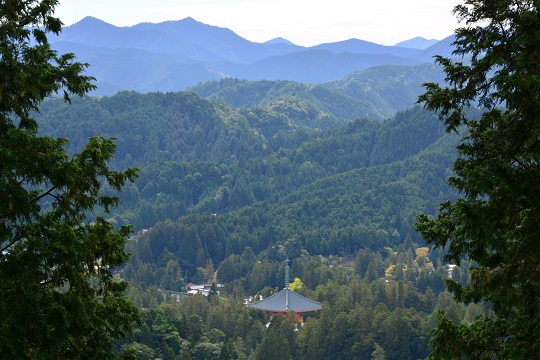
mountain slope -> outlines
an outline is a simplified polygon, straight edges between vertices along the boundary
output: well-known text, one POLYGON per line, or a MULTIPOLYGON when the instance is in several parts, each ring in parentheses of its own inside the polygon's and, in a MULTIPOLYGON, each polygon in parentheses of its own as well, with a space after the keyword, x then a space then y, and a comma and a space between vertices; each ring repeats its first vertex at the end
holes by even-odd
MULTIPOLYGON (((388 244, 395 244, 410 231, 418 211, 434 212, 441 196, 450 196, 445 183, 454 155, 455 140, 444 142, 447 136, 436 117, 418 108, 404 112, 389 121, 356 120, 338 128, 322 131, 300 126, 304 115, 302 111, 279 110, 235 109, 202 99, 192 92, 139 94, 131 92, 122 92, 112 97, 75 99, 71 107, 53 99, 45 103, 38 120, 44 134, 70 138, 75 152, 92 135, 114 136, 118 142, 117 157, 111 165, 116 168, 135 166, 141 168, 141 177, 122 194, 122 207, 115 217, 117 223, 131 222, 139 229, 167 219, 174 220, 190 213, 231 213, 231 221, 244 222, 256 217, 261 224, 266 223, 263 233, 279 229, 285 239, 296 233, 308 236, 353 227, 378 229, 386 233, 388 244), (399 238, 393 238, 391 220, 399 209, 402 220, 399 238)), ((336 253, 340 248, 333 245, 331 250, 317 247, 309 251, 336 253)), ((240 237, 245 225, 236 225, 236 235, 240 237)), ((247 244, 255 250, 261 245, 247 244)))
POLYGON ((272 81, 263 80, 255 81, 248 81, 236 79, 225 79, 198 85, 190 88, 204 98, 217 99, 236 107, 250 107, 267 105, 278 99, 292 96, 311 101, 319 110, 340 118, 350 120, 363 117, 372 119, 383 120, 389 118, 398 111, 413 107, 419 95, 424 91, 423 84, 427 82, 444 82, 444 76, 439 66, 429 63, 415 66, 402 66, 386 65, 376 66, 363 71, 357 71, 339 79, 315 85, 280 80, 272 81))
POLYGON ((320 85, 335 91, 341 92, 353 98, 368 101, 383 114, 391 115, 397 111, 406 109, 412 107, 417 101, 418 96, 424 92, 423 84, 429 82, 444 83, 444 75, 440 67, 433 63, 425 63, 425 64, 414 66, 400 66, 386 65, 376 66, 364 71, 357 71, 334 81, 327 82, 320 85))
POLYGON ((365 118, 381 120, 387 115, 380 112, 370 102, 360 98, 355 99, 346 94, 318 85, 305 84, 297 82, 276 80, 276 81, 261 80, 257 81, 249 81, 231 78, 209 82, 189 88, 198 93, 201 97, 219 100, 235 107, 258 107, 265 106, 272 107, 285 99, 301 99, 309 102, 320 112, 341 119, 341 123, 358 118, 365 118))
POLYGON ((421 51, 421 52, 414 55, 415 59, 422 62, 431 62, 434 60, 434 56, 438 55, 450 58, 455 57, 452 53, 454 48, 452 44, 455 40, 455 36, 452 35, 448 37, 421 51))

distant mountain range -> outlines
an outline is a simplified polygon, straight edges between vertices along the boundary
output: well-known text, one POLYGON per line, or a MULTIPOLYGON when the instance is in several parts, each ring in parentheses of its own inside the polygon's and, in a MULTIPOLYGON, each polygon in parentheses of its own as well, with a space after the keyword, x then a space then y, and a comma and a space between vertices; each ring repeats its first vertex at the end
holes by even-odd
POLYGON ((289 80, 307 83, 320 83, 339 79, 351 73, 380 65, 400 65, 411 66, 433 61, 433 55, 451 56, 453 37, 446 38, 424 49, 432 40, 417 38, 392 46, 385 46, 357 39, 352 39, 309 47, 298 46, 283 38, 277 38, 264 43, 257 43, 246 40, 228 29, 204 24, 191 18, 154 24, 144 23, 129 27, 117 27, 95 18, 87 17, 77 23, 65 28, 59 36, 49 39, 54 48, 62 52, 74 52, 79 60, 91 64, 87 72, 97 79, 98 89, 94 95, 110 95, 121 90, 134 90, 142 92, 161 91, 179 91, 199 83, 231 77, 249 80, 289 80))

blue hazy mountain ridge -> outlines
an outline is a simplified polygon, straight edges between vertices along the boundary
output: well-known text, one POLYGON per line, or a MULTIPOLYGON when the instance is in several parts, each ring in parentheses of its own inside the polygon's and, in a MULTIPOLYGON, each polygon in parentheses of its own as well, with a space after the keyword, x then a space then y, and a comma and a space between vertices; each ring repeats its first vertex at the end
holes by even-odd
POLYGON ((79 44, 59 42, 54 45, 59 52, 74 52, 78 58, 92 65, 88 69, 88 74, 97 78, 98 89, 93 95, 111 95, 122 90, 136 90, 140 92, 169 91, 184 89, 196 83, 208 81, 222 77, 210 68, 189 58, 165 53, 157 53, 131 48, 94 48, 79 44))
POLYGON ((325 50, 310 49, 280 56, 272 56, 251 64, 222 63, 218 67, 230 76, 252 80, 266 79, 271 80, 284 79, 309 83, 318 83, 336 79, 358 70, 364 70, 370 67, 388 63, 399 65, 418 65, 417 61, 410 58, 403 58, 391 55, 381 54, 364 54, 345 52, 335 54, 325 50))
POLYGON ((438 41, 439 40, 431 39, 427 39, 423 37, 414 37, 414 38, 399 42, 399 43, 395 44, 396 47, 410 48, 415 49, 423 50, 437 43, 438 41))
POLYGON ((453 53, 454 48, 452 44, 455 40, 455 35, 451 35, 439 41, 433 45, 423 50, 415 55, 415 59, 423 63, 428 62, 433 62, 435 56, 438 55, 449 58, 455 57, 453 53))
POLYGON ((257 43, 246 40, 229 29, 204 24, 191 18, 175 21, 169 21, 157 24, 143 23, 128 27, 118 27, 92 17, 87 17, 77 23, 65 28, 59 36, 49 39, 55 49, 64 52, 74 52, 81 61, 91 64, 86 72, 97 79, 98 89, 94 95, 110 95, 120 90, 153 91, 178 91, 202 82, 230 77, 235 77, 252 80, 277 79, 316 83, 334 80, 356 71, 383 64, 400 65, 415 65, 433 61, 434 51, 443 55, 451 52, 450 42, 438 43, 425 50, 380 45, 357 39, 351 39, 334 43, 323 44, 308 48, 296 45, 285 39, 279 38, 263 43, 257 43))
POLYGON ((322 44, 312 47, 312 49, 325 50, 329 51, 334 54, 339 54, 347 52, 357 54, 372 54, 389 55, 401 57, 414 57, 421 50, 402 47, 381 45, 366 41, 357 39, 349 39, 342 41, 322 44))
POLYGON ((169 21, 157 24, 151 23, 143 23, 128 27, 117 27, 92 17, 87 17, 79 22, 64 29, 58 38, 50 40, 87 44, 88 46, 110 48, 134 48, 154 52, 163 52, 183 55, 198 61, 207 62, 230 61, 242 63, 249 63, 259 60, 268 56, 286 54, 304 48, 296 45, 279 43, 275 44, 262 44, 249 41, 239 36, 229 29, 203 24, 191 18, 175 21, 169 21))

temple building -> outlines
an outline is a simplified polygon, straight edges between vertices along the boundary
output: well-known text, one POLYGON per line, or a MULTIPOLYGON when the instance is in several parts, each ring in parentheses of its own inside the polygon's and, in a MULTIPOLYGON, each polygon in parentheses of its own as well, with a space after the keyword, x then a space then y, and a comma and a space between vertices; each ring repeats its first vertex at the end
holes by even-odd
POLYGON ((247 304, 248 307, 253 309, 260 310, 277 314, 285 314, 290 311, 295 312, 297 317, 302 321, 301 313, 305 313, 320 310, 322 307, 321 303, 312 300, 298 294, 289 288, 289 272, 288 259, 285 271, 285 288, 279 292, 270 296, 267 298, 254 303, 247 304))

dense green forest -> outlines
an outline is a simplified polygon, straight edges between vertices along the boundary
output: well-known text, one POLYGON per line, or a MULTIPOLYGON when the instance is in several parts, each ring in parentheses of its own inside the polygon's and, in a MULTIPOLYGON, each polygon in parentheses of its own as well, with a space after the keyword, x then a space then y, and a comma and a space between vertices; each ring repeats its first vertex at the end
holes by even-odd
POLYGON ((381 65, 362 71, 357 71, 339 79, 315 85, 288 81, 251 81, 229 78, 199 84, 190 88, 204 98, 215 99, 236 107, 251 108, 263 105, 289 115, 291 107, 296 110, 295 118, 297 122, 311 115, 309 123, 304 122, 307 126, 324 128, 339 126, 339 119, 348 121, 360 118, 383 120, 393 117, 396 112, 409 109, 423 90, 422 84, 429 81, 444 83, 444 77, 440 66, 433 63, 426 63, 421 65, 413 66, 381 65), (304 113, 297 112, 299 104, 304 113), (292 101, 298 105, 289 105, 292 101))
POLYGON ((129 281, 128 296, 143 310, 143 322, 131 337, 116 345, 119 349, 132 348, 140 359, 254 359, 277 358, 314 359, 418 359, 427 357, 430 331, 437 323, 436 309, 443 309, 458 322, 469 322, 482 311, 481 305, 458 305, 444 289, 444 278, 467 282, 469 264, 448 268, 441 250, 429 250, 412 226, 420 213, 434 214, 440 202, 457 196, 447 185, 460 138, 454 134, 447 134, 435 115, 417 107, 402 111, 381 122, 380 117, 353 115, 358 102, 348 95, 339 95, 346 106, 337 102, 334 110, 324 106, 317 96, 337 95, 323 87, 308 88, 291 82, 248 82, 231 79, 198 87, 197 93, 209 88, 206 100, 193 91, 144 94, 122 92, 110 97, 73 99, 71 106, 53 98, 43 103, 38 119, 41 133, 70 138, 70 150, 75 154, 90 136, 114 137, 117 144, 116 157, 111 163, 112 168, 138 167, 141 175, 119 195, 122 203, 108 218, 115 226, 133 224, 136 236, 127 245, 132 257, 117 273, 129 281), (323 311, 307 314, 303 326, 292 316, 274 316, 248 309, 243 303, 247 296, 268 296, 284 286, 285 259, 291 259, 291 273, 304 284, 297 292, 324 304, 323 311), (189 283, 224 283, 220 296, 172 297, 189 283), (236 99, 213 96, 217 88, 236 87, 236 99), (268 95, 271 91, 284 93, 274 97, 268 95))

